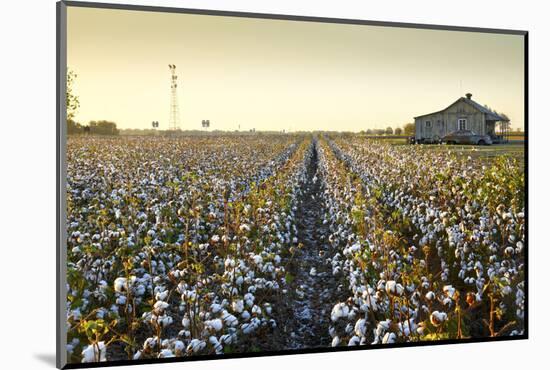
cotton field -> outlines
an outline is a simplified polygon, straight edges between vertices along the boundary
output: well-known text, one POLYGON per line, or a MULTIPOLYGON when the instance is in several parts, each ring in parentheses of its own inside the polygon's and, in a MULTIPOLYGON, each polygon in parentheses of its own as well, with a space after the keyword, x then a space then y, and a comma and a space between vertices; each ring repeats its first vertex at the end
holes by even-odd
POLYGON ((488 161, 469 155, 468 151, 426 150, 413 145, 391 145, 354 136, 268 134, 264 135, 220 135, 172 137, 69 137, 67 144, 67 351, 71 363, 209 355, 319 347, 350 346, 521 335, 525 327, 525 183, 522 163, 504 153, 488 161))

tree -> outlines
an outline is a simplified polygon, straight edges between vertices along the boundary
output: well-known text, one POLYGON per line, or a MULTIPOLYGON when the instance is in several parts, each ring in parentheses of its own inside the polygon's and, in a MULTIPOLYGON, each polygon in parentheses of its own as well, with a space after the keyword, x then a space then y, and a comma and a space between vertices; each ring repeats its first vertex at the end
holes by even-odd
POLYGON ((84 133, 84 126, 77 122, 76 122, 72 119, 67 119, 67 134, 72 135, 76 134, 80 134, 84 133))
POLYGON ((90 121, 89 125, 91 134, 100 135, 117 135, 119 134, 119 130, 117 128, 116 123, 110 121, 102 120, 100 121, 90 121))
POLYGON ((388 126, 385 131, 385 134, 388 135, 393 135, 393 131, 392 127, 390 127, 388 126))
POLYGON ((372 135, 372 133, 373 133, 371 129, 367 129, 366 134, 368 135, 372 135))
POLYGON ((73 120, 77 110, 80 106, 79 99, 74 93, 73 88, 74 82, 77 76, 75 72, 70 69, 67 69, 67 74, 66 97, 66 106, 67 120, 73 120))
POLYGON ((394 134, 397 135, 401 135, 403 131, 400 127, 398 127, 394 130, 394 134))
POLYGON ((414 135, 415 133, 415 124, 413 123, 409 123, 405 124, 403 133, 408 136, 414 135))

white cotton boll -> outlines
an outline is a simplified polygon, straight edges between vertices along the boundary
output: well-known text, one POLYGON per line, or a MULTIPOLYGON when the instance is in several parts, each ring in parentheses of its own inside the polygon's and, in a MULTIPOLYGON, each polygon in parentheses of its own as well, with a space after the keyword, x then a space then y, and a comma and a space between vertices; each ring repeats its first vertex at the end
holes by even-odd
POLYGON ((507 295, 511 293, 512 292, 512 288, 511 287, 507 285, 508 286, 504 286, 501 291, 503 295, 507 295))
POLYGON ((250 226, 247 224, 242 224, 241 226, 240 224, 239 230, 244 233, 250 231, 250 226))
POLYGON ((375 333, 377 337, 380 337, 382 334, 383 333, 389 329, 391 322, 391 321, 389 318, 388 320, 380 321, 377 326, 375 333))
POLYGON ((252 323, 246 323, 242 325, 241 328, 244 334, 248 334, 247 335, 253 332, 256 328, 256 326, 252 323))
POLYGON ((235 267, 235 263, 236 264, 234 259, 227 258, 224 263, 226 269, 233 268, 235 267))
POLYGON ((387 332, 384 336, 382 340, 383 345, 384 344, 388 344, 395 343, 396 339, 396 337, 395 333, 391 332, 387 332))
POLYGON ((213 314, 220 312, 222 310, 222 306, 219 304, 215 304, 215 303, 211 305, 211 309, 212 313, 215 313, 213 314))
POLYGON ((337 347, 340 343, 341 342, 339 337, 337 336, 335 336, 332 341, 331 344, 332 347, 337 347))
POLYGON ((165 301, 168 296, 169 292, 168 290, 164 290, 166 291, 158 292, 155 297, 158 301, 165 301))
POLYGON ((352 336, 349 341, 348 344, 348 346, 355 346, 360 344, 360 338, 357 336, 352 336))
POLYGON ((255 298, 253 294, 249 293, 248 293, 244 295, 245 302, 248 307, 252 307, 254 303, 255 298))
POLYGON ((356 323, 354 329, 357 336, 361 337, 365 336, 367 328, 366 321, 365 319, 359 319, 356 323))
POLYGON ((163 311, 170 306, 169 305, 169 304, 163 301, 160 301, 160 300, 156 302, 153 307, 154 307, 154 309, 159 311, 163 311))
POLYGON ((185 316, 182 320, 182 326, 186 329, 188 329, 190 326, 190 319, 186 317, 185 316))
POLYGON ((385 285, 385 289, 388 295, 395 295, 400 296, 402 295, 404 291, 404 287, 400 284, 399 284, 392 280, 388 280, 385 285))
POLYGON ((518 241, 516 244, 516 252, 519 253, 517 254, 522 253, 524 246, 524 245, 522 241, 518 241))
POLYGON ((115 279, 114 284, 114 290, 117 292, 121 293, 125 291, 127 282, 127 279, 123 277, 119 277, 115 279))
POLYGON ((254 305, 251 310, 252 314, 259 315, 261 314, 261 308, 256 305, 254 305))
POLYGON ((211 237, 211 241, 214 243, 217 243, 220 239, 219 235, 214 235, 211 237))
POLYGON ((146 290, 145 286, 140 284, 135 289, 134 293, 136 296, 140 296, 144 295, 146 290))
POLYGON ((331 318, 333 322, 337 321, 338 319, 343 317, 347 317, 349 313, 349 309, 346 303, 337 303, 333 308, 331 312, 331 318))
POLYGON ((244 309, 244 304, 243 300, 232 301, 232 307, 233 311, 238 313, 242 313, 244 309))
POLYGON ((226 325, 231 326, 229 327, 234 327, 238 325, 238 319, 233 315, 226 312, 222 317, 222 318, 226 325))
POLYGON ((190 338, 191 336, 191 332, 188 330, 182 330, 177 334, 180 336, 186 338, 190 338))
POLYGON ((168 316, 164 316, 161 320, 160 322, 162 327, 166 327, 172 324, 173 322, 173 321, 172 317, 168 316))
POLYGON ((514 255, 515 251, 514 247, 508 246, 505 250, 504 252, 507 257, 510 257, 514 255))
POLYGON ((312 276, 316 276, 317 272, 315 267, 311 267, 309 274, 312 276))
POLYGON ((137 360, 141 358, 142 352, 143 351, 139 350, 133 355, 133 360, 137 360))
POLYGON ((255 255, 253 258, 254 263, 258 266, 262 264, 263 262, 263 260, 261 256, 259 255, 255 255))
POLYGON ((167 349, 162 349, 158 356, 160 358, 168 358, 175 357, 175 356, 171 350, 167 349))
POLYGON ((104 342, 102 340, 95 345, 91 344, 84 348, 81 353, 83 357, 81 363, 97 362, 99 357, 99 361, 102 362, 107 361, 106 357, 107 349, 104 342))
POLYGON ((241 286, 243 284, 244 280, 244 279, 242 276, 238 276, 235 281, 236 285, 241 286))
POLYGON ((206 325, 213 329, 216 332, 221 330, 223 326, 222 320, 218 319, 214 319, 206 322, 206 325))
POLYGON ((431 315, 430 316, 430 320, 432 324, 436 327, 439 327, 443 322, 447 320, 447 315, 445 312, 433 311, 431 315))
MULTIPOLYGON (((399 323, 399 327, 404 336, 409 336, 411 332, 409 325, 409 321, 405 321, 404 323, 399 323)), ((416 327, 415 328, 415 324, 412 320, 411 322, 412 330, 414 331, 416 327)))
POLYGON ((223 352, 223 347, 219 340, 214 336, 210 336, 209 339, 209 343, 214 347, 216 354, 222 354, 223 352))
POLYGON ((246 321, 250 319, 251 316, 249 312, 245 310, 245 311, 242 312, 241 317, 242 319, 246 321))
POLYGON ((446 297, 453 298, 454 296, 456 291, 454 287, 451 285, 445 285, 443 288, 444 293, 448 296, 446 297))
POLYGON ((127 300, 126 296, 122 295, 118 296, 116 300, 116 304, 120 305, 124 305, 125 304, 127 300))
POLYGON ((435 293, 431 291, 429 291, 425 296, 428 301, 433 301, 435 298, 435 293))
POLYGON ((145 349, 152 348, 156 347, 157 343, 157 337, 148 337, 144 342, 143 348, 145 349))
POLYGON ((187 348, 187 351, 196 353, 200 351, 206 347, 206 342, 202 341, 198 339, 192 339, 187 348))
POLYGON ((232 343, 233 339, 233 335, 229 334, 225 334, 220 337, 220 342, 226 344, 230 345, 232 343))

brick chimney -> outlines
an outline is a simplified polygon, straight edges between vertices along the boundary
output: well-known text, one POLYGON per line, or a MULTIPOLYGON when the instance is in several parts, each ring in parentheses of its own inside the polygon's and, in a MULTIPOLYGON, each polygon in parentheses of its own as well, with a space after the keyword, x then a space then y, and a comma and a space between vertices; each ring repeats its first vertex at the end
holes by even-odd
POLYGON ((466 96, 467 99, 471 100, 472 96, 472 94, 471 93, 467 93, 466 96))

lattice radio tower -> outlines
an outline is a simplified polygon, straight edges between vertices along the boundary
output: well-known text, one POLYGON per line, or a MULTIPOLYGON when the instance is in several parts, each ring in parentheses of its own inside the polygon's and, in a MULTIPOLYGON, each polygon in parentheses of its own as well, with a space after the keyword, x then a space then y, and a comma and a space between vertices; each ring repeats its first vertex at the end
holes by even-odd
POLYGON ((171 75, 171 100, 170 109, 169 126, 169 130, 175 131, 180 129, 180 123, 179 108, 177 96, 177 83, 176 66, 172 64, 169 64, 171 75))

